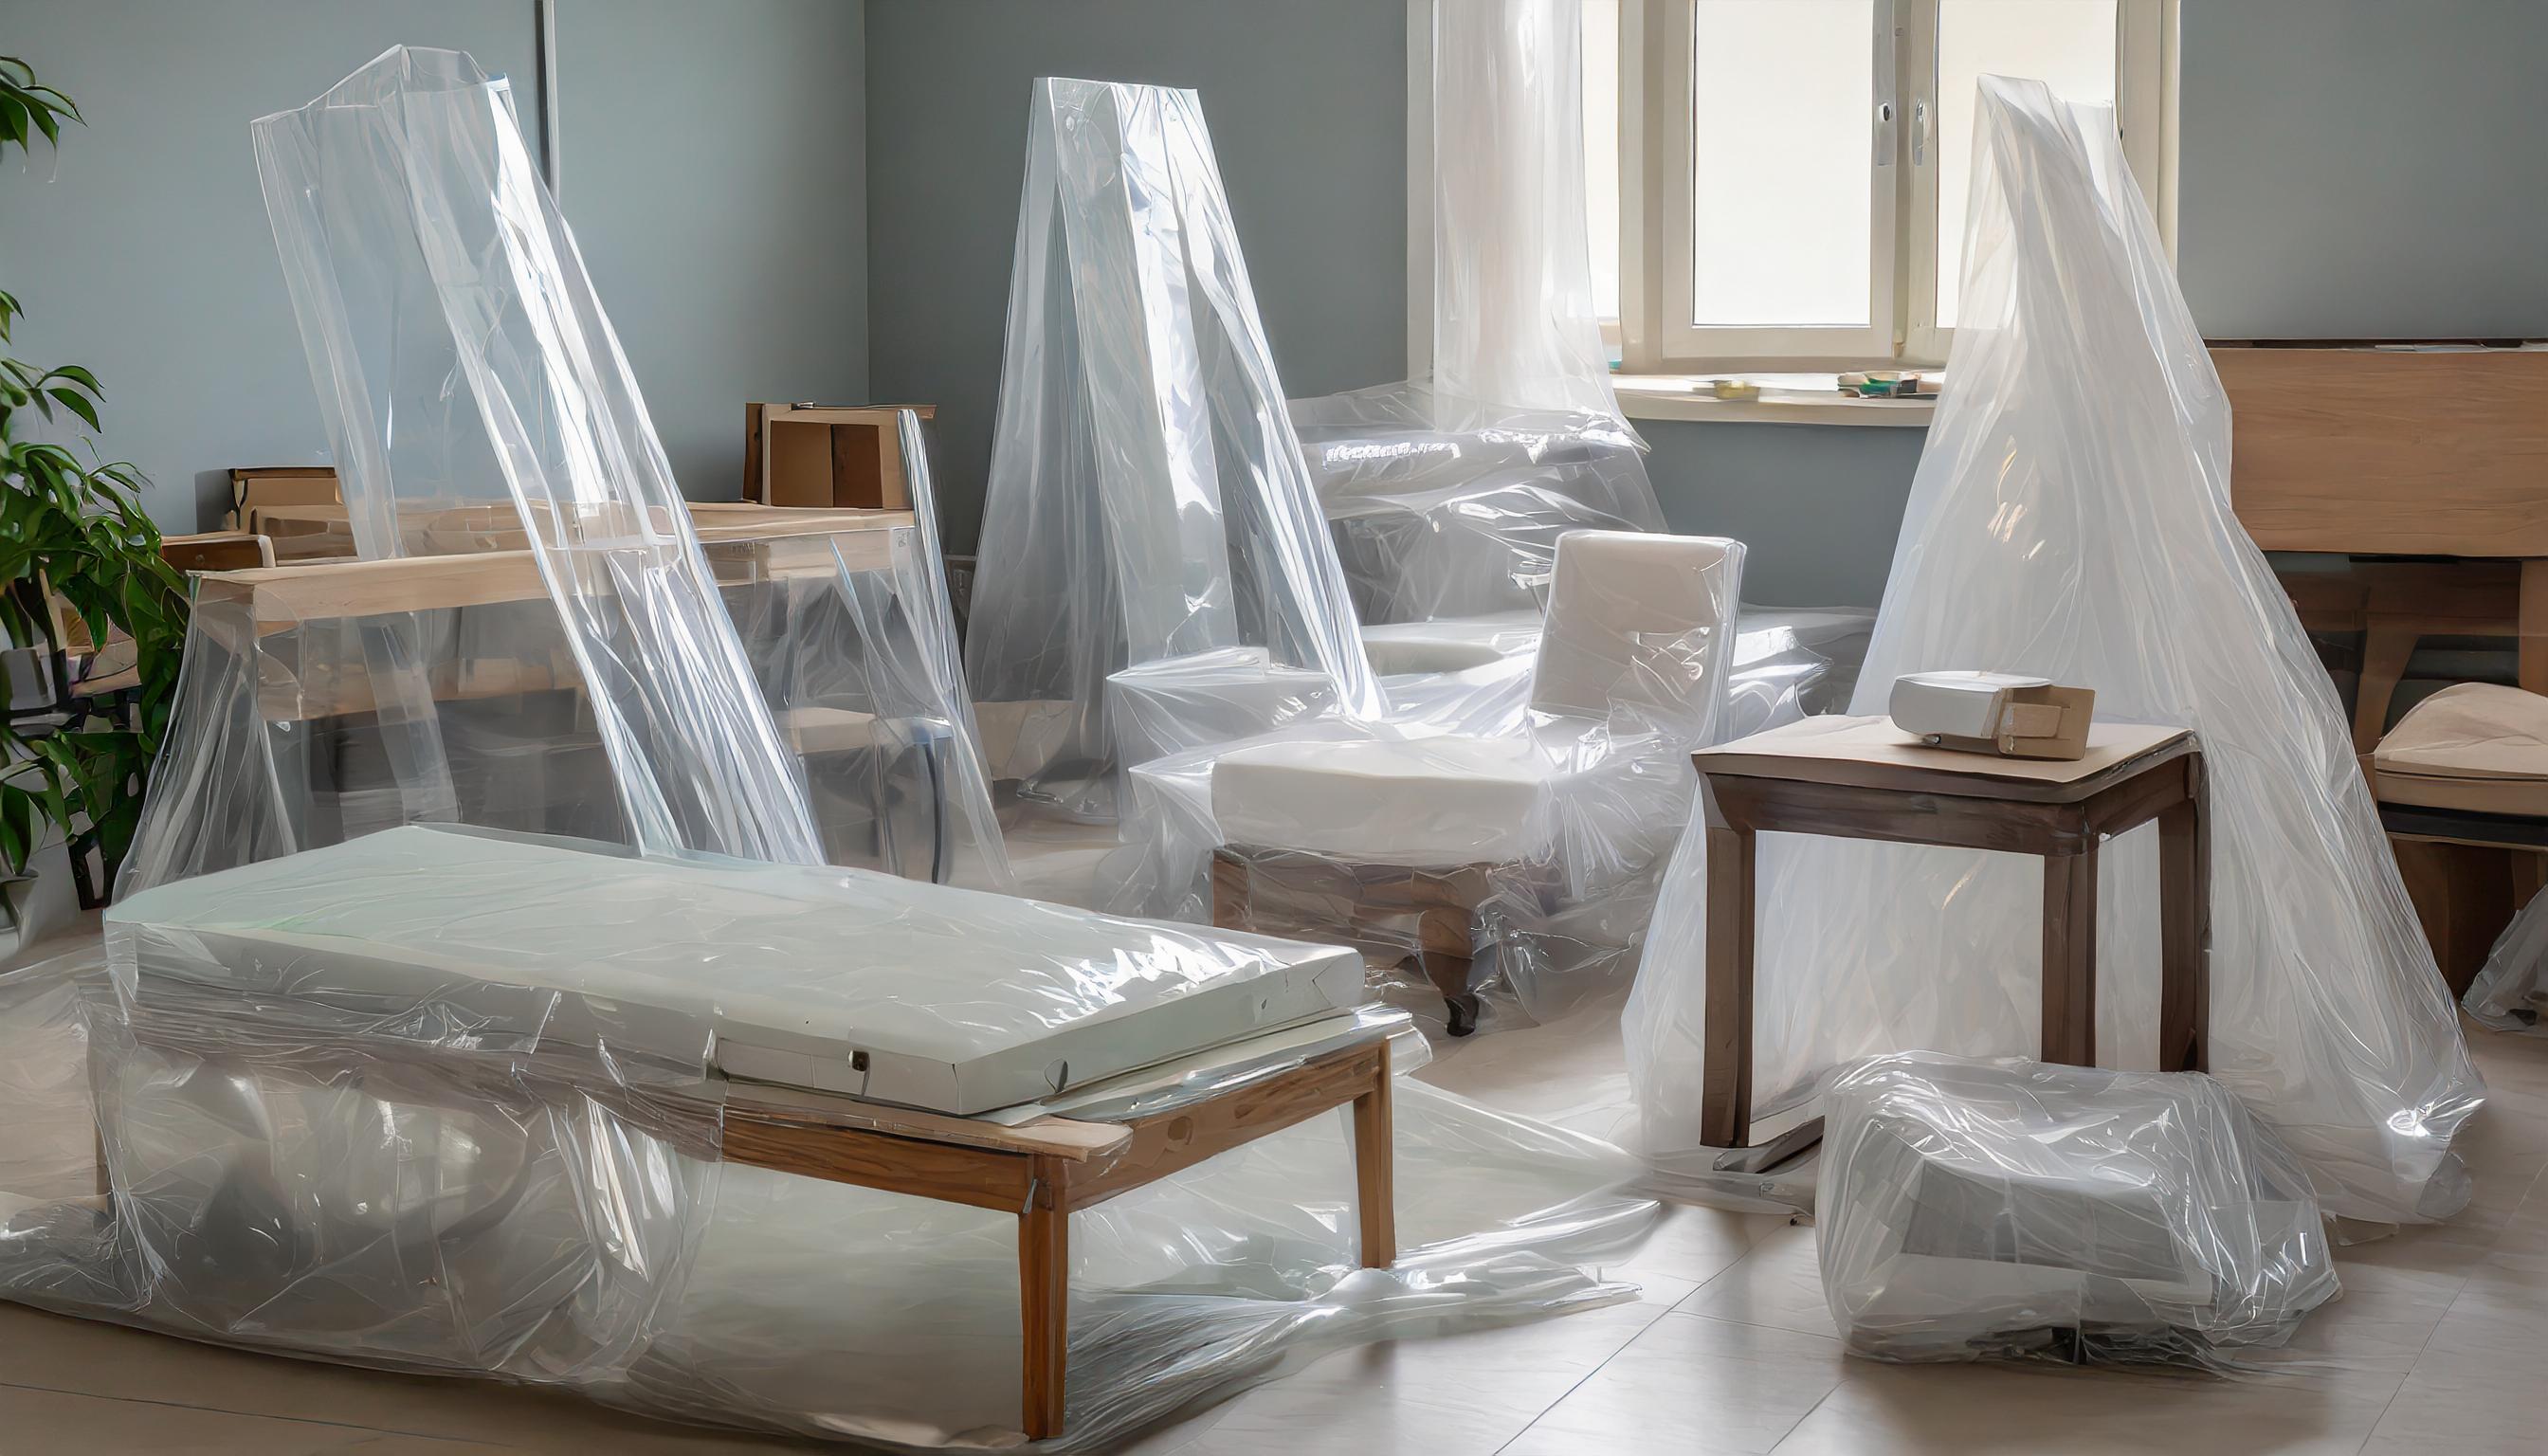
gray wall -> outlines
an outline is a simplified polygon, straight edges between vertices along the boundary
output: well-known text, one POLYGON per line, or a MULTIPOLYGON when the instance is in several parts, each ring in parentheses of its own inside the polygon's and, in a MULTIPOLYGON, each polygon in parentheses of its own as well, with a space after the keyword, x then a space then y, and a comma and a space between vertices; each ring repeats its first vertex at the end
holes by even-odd
MULTIPOLYGON (((327 445, 258 191, 246 125, 255 116, 303 104, 394 43, 459 48, 512 79, 527 130, 538 113, 534 0, 0 0, 0 44, 79 101, 90 125, 67 130, 57 163, 40 148, 31 170, 0 173, 0 282, 29 308, 16 357, 91 365, 106 387, 104 454, 134 461, 154 484, 147 503, 168 530, 215 522, 230 465, 324 463, 327 445)), ((750 397, 861 399, 866 389, 862 5, 856 0, 562 0, 558 43, 565 206, 680 478, 692 496, 731 497, 739 487, 742 403, 750 397)))
POLYGON ((2548 77, 2548 4, 2530 0, 2187 0, 2182 11, 2179 271, 2196 317, 2213 337, 2548 336, 2548 147, 2540 144, 2542 100, 2548 77))
POLYGON ((1022 174, 1030 82, 1042 74, 1167 84, 1198 89, 1264 318, 1289 394, 1305 397, 1386 381, 1406 373, 1406 9, 1395 0, 867 0, 872 387, 879 398, 939 404, 933 446, 951 551, 971 549, 988 456, 1022 174))
POLYGON ((66 129, 57 160, 39 144, 32 167, 0 170, 0 287, 15 292, 30 314, 12 352, 28 362, 87 364, 105 387, 103 454, 135 463, 153 484, 146 503, 166 529, 189 530, 218 517, 229 466, 325 462, 326 445, 258 187, 247 126, 255 116, 302 105, 396 42, 467 49, 488 69, 512 75, 523 116, 536 114, 535 14, 530 0, 0 0, 0 41, 78 103, 89 125, 66 129))
POLYGON ((692 499, 733 499, 741 488, 743 404, 748 400, 853 403, 867 399, 866 166, 863 7, 859 0, 563 0, 558 4, 561 202, 637 377, 679 482, 692 499))

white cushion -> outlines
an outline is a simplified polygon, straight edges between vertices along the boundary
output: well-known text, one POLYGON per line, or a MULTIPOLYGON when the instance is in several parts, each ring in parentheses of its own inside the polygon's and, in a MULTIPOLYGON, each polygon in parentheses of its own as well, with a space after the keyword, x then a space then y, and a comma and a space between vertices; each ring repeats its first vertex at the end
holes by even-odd
POLYGON ((433 1008, 489 1047, 526 1037, 573 1046, 604 1035, 621 1050, 708 1063, 734 1076, 965 1114, 1019 1103, 1349 1007, 1363 994, 1363 968, 1353 952, 1227 931, 1136 920, 855 870, 702 858, 641 858, 563 842, 415 826, 153 887, 116 902, 105 917, 110 963, 152 996, 192 982, 238 995, 243 1014, 309 1015, 318 1003, 433 1008))
POLYGON ((1536 652, 1543 619, 1537 611, 1513 611, 1478 616, 1363 625, 1359 633, 1375 674, 1384 676, 1454 673, 1492 665, 1516 654, 1536 652))
MULTIPOLYGON (((1546 712, 1606 717, 1616 691, 1713 690, 1707 682, 1645 683, 1638 679, 1678 655, 1674 645, 1696 631, 1724 628, 1735 621, 1744 547, 1729 539, 1612 531, 1577 531, 1560 538, 1546 620, 1533 676, 1532 706, 1546 712)), ((1729 669, 1727 648, 1718 646, 1709 653, 1708 672, 1721 678, 1729 669)), ((1674 661, 1666 670, 1677 677, 1686 666, 1674 661)))
POLYGON ((1545 837, 1546 802, 1567 776, 1563 759, 1522 733, 1493 737, 1445 736, 1412 741, 1282 742, 1243 748, 1220 757, 1212 777, 1212 807, 1224 843, 1251 848, 1309 851, 1362 863, 1440 866, 1533 859, 1545 837))

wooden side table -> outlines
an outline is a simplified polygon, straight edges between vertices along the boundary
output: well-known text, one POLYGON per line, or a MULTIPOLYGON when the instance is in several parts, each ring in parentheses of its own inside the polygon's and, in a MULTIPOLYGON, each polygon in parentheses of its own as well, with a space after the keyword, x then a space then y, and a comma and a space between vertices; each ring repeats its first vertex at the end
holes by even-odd
POLYGON ((1819 1118, 1760 1148, 1749 1147, 1753 1067, 1757 835, 1782 832, 2037 855, 2044 859, 2042 1057, 2048 1062, 2094 1065, 2098 869, 2101 841, 2155 819, 2160 839, 2161 998, 2159 1067, 2203 1070, 2208 1056, 2210 862, 2202 754, 2191 733, 2177 728, 2116 723, 2092 726, 2085 757, 2075 762, 2007 759, 1925 747, 1881 717, 1817 717, 1694 754, 1706 823, 1707 926, 1701 1141, 1727 1151, 1717 1166, 1753 1170, 1778 1162, 1819 1138, 1819 1118))
POLYGON ((1023 1430, 1036 1441, 1062 1435, 1066 1364, 1069 1216, 1338 1107, 1351 1106, 1361 1265, 1387 1269, 1395 1260, 1393 1127, 1388 1043, 1378 1035, 1268 1075, 1237 1082, 1199 1101, 1116 1124, 1047 1117, 1014 1127, 838 1097, 736 1084, 723 1112, 722 1155, 729 1162, 1018 1215, 1024 1359, 1023 1430))

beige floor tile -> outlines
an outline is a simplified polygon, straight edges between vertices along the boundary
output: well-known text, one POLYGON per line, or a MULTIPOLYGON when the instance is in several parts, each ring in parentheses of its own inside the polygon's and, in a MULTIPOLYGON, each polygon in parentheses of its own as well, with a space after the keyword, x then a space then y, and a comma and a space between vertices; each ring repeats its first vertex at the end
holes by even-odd
POLYGON ((2532 1325, 2512 1347, 2430 1350, 2401 1386, 2363 1448, 2365 1456, 2534 1456, 2548 1448, 2548 1403, 2539 1398, 2542 1364, 2540 1326, 2532 1325))
POLYGON ((1740 1214, 1686 1204, 1669 1203, 1650 1236, 1625 1258, 1599 1266, 1605 1276, 1643 1284, 1678 1281, 1696 1288, 1723 1274, 1767 1236, 1788 1226, 1788 1220, 1775 1216, 1740 1214))
POLYGON ((1375 1345, 1342 1351, 1138 1441, 1124 1456, 1297 1456, 1333 1451, 1378 1456, 1401 1452, 1432 1456, 1491 1456, 1664 1315, 1681 1285, 1651 1290, 1645 1300, 1502 1329, 1375 1345))
MULTIPOLYGON (((123 1401, 146 1401, 179 1408, 372 1428, 424 1437, 564 1449, 605 1443, 619 1456, 713 1452, 772 1453, 807 1444, 695 1430, 607 1410, 572 1394, 441 1377, 401 1375, 245 1352, 0 1304, 0 1376, 15 1385, 123 1401)), ((0 1456, 20 1456, 17 1450, 0 1442, 0 1456)))
POLYGON ((1827 1337, 1838 1334, 1823 1294, 1813 1227, 1799 1224, 1767 1231, 1744 1258, 1707 1283, 1678 1308, 1681 1313, 1827 1337))
POLYGON ((0 1456, 31 1456, 59 1452, 119 1453, 149 1452, 156 1456, 474 1456, 522 1448, 393 1434, 354 1426, 230 1413, 173 1405, 107 1399, 66 1392, 0 1386, 0 1456))
POLYGON ((1956 1456, 2064 1456, 2068 1453, 2163 1452, 2168 1456, 2350 1456, 2371 1433, 2399 1379, 2362 1374, 2337 1382, 2235 1381, 2197 1375, 2175 1377, 2100 1372, 2065 1372, 1997 1365, 1892 1366, 1853 1360, 1848 1375, 1774 1450, 1776 1456, 1865 1456, 1868 1453, 1952 1453, 1956 1456))
POLYGON ((1757 1456, 1773 1449, 1843 1378, 1845 1360, 1835 1339, 1677 1313, 1657 1321, 1528 1428, 1501 1456, 1550 1456, 1667 1449, 1689 1456, 1757 1456))

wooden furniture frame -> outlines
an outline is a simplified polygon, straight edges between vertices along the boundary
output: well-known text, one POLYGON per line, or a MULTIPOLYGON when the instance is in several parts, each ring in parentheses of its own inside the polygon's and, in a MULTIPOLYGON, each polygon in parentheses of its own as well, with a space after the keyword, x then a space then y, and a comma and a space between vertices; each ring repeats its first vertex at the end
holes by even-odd
MULTIPOLYGON (((2421 635, 2512 635, 2518 646, 2517 682, 2528 691, 2548 692, 2548 350, 2494 347, 2435 352, 2359 347, 2215 344, 2211 355, 2232 406, 2232 508, 2262 550, 2466 558, 2452 563, 2357 563, 2364 585, 2362 669, 2354 715, 2354 749, 2367 757, 2383 734, 2392 695, 2421 635)), ((2382 812, 2415 908, 2447 978, 2464 986, 2526 892, 2548 876, 2548 864, 2519 832, 2485 838, 2475 822, 2437 829, 2423 812, 2383 804, 2382 812)))
POLYGON ((1361 1265, 1384 1269, 1396 1260, 1391 1087, 1387 1041, 1377 1040, 1327 1052, 1176 1108, 1112 1125, 1047 1117, 1016 1127, 841 1099, 737 1086, 723 1113, 724 1159, 780 1172, 1018 1215, 1024 1363, 1023 1427, 1031 1440, 1057 1437, 1064 1429, 1070 1216, 1338 1107, 1351 1106, 1361 1265))
MULTIPOLYGON (((296 629, 322 618, 354 618, 546 600, 549 594, 534 554, 526 549, 376 560, 347 559, 201 575, 195 587, 199 608, 227 602, 234 609, 211 614, 216 620, 251 622, 260 636, 296 629)), ((696 534, 711 571, 721 584, 777 582, 891 567, 894 530, 911 524, 909 512, 788 511, 744 507, 696 515, 696 534)), ((261 711, 272 721, 305 721, 370 711, 377 707, 363 663, 347 663, 340 672, 307 680, 280 679, 261 687, 261 711)), ((456 680, 431 684, 437 700, 504 696, 575 684, 573 663, 562 656, 558 661, 505 667, 488 663, 456 680)))
POLYGON ((908 409, 925 420, 934 418, 934 405, 837 407, 748 403, 743 500, 784 508, 910 508, 909 464, 901 455, 899 413, 908 409))
POLYGON ((1473 927, 1479 907, 1490 896, 1499 866, 1486 864, 1430 868, 1349 863, 1319 853, 1234 846, 1217 847, 1210 875, 1214 924, 1219 928, 1321 941, 1341 940, 1373 957, 1396 963, 1411 962, 1446 1002, 1449 1036, 1466 1036, 1476 1028, 1481 1006, 1472 986, 1473 927))
POLYGON ((2161 953, 2160 1068, 2204 1070, 2208 1059, 2210 898, 2211 871, 2203 759, 2190 734, 2179 732, 2122 760, 2064 779, 2057 772, 2081 766, 2031 764, 2029 774, 1988 756, 1905 747, 1896 762, 1760 750, 1782 729, 1694 754, 1706 830, 1705 1045, 1703 1048, 1701 1141, 1728 1151, 1718 1166, 1756 1170, 1782 1160, 1819 1138, 1819 1118, 1757 1149, 1750 1147, 1756 939, 1756 851, 1760 833, 1778 832, 2027 854, 2044 859, 2042 1057, 2048 1062, 2095 1064, 2096 932, 2101 840, 2155 820, 2159 831, 2161 953))

